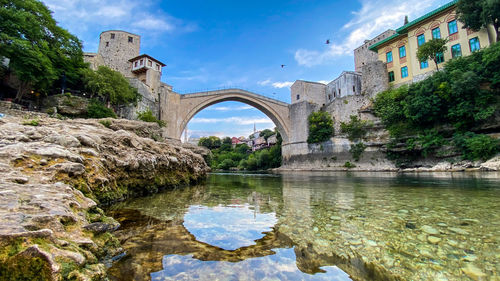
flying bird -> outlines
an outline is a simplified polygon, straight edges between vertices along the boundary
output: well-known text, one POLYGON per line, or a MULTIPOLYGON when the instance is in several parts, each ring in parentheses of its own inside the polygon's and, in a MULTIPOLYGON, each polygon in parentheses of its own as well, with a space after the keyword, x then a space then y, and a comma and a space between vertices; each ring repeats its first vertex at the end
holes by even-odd
POLYGON ((326 41, 326 44, 330 44, 330 40, 328 38, 326 41))
POLYGON ((281 67, 282 68, 283 68, 287 65, 282 64, 281 67))

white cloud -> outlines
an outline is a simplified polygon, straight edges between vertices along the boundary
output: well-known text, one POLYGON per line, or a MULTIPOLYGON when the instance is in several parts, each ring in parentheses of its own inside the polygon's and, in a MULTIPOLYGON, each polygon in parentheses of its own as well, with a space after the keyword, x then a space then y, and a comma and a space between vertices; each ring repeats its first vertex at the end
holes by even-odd
POLYGON ((388 29, 396 29, 402 25, 405 15, 409 16, 410 20, 414 19, 424 14, 428 11, 448 2, 448 0, 430 0, 410 1, 388 0, 361 0, 361 10, 353 12, 354 18, 342 27, 337 40, 333 40, 326 50, 320 51, 315 50, 299 49, 295 52, 295 59, 299 65, 312 66, 327 63, 341 56, 352 55, 354 49, 363 44, 364 40, 370 39, 374 37, 388 29))
POLYGON ((271 82, 271 79, 267 79, 262 81, 257 82, 259 85, 264 86, 271 84, 272 80, 271 82))
POLYGON ((195 118, 191 119, 190 123, 215 124, 213 123, 230 123, 236 125, 241 125, 262 124, 275 124, 268 118, 252 118, 232 117, 229 117, 225 118, 195 118))
POLYGON ((276 82, 272 83, 272 86, 275 88, 285 88, 290 87, 292 86, 294 82, 289 81, 286 81, 282 82, 276 82))
POLYGON ((171 31, 175 29, 174 25, 170 23, 165 21, 164 19, 154 18, 147 18, 134 22, 132 25, 133 27, 146 30, 165 31, 171 31))
POLYGON ((98 43, 98 34, 102 31, 112 29, 120 29, 139 34, 144 37, 150 38, 166 32, 191 32, 196 29, 196 25, 192 23, 188 23, 167 14, 157 7, 161 4, 159 0, 42 0, 54 13, 54 18, 64 27, 84 41, 85 49, 89 51, 96 51, 98 43))

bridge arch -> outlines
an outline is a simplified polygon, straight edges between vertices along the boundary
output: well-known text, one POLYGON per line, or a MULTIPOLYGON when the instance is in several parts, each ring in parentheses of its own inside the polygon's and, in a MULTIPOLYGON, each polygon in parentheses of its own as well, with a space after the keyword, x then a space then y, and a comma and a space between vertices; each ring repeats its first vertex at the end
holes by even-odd
POLYGON ((290 132, 289 109, 288 104, 283 102, 260 95, 247 91, 239 89, 227 89, 221 90, 180 95, 179 102, 175 116, 175 120, 166 120, 168 124, 176 126, 175 130, 169 130, 173 134, 172 138, 180 139, 182 133, 185 129, 189 121, 200 111, 210 106, 221 102, 230 101, 235 101, 244 103, 254 107, 262 112, 273 121, 281 135, 284 143, 288 143, 290 132))

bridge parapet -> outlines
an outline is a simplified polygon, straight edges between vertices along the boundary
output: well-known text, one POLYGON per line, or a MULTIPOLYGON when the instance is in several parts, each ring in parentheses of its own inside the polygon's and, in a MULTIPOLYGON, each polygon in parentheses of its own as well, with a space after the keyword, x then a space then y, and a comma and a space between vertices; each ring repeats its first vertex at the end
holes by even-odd
POLYGON ((257 94, 253 92, 241 89, 235 88, 228 88, 230 89, 226 89, 207 91, 191 93, 181 94, 181 98, 193 98, 210 96, 217 95, 231 94, 238 93, 251 96, 258 99, 264 100, 284 106, 288 106, 289 104, 285 102, 268 97, 263 95, 257 94))

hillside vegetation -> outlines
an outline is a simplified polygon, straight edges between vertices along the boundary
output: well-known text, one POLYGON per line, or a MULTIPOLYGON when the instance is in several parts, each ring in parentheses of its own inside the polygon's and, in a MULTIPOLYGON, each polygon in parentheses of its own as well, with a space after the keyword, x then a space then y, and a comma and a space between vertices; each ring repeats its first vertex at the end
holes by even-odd
POLYGON ((491 137, 488 133, 497 132, 500 128, 498 120, 500 111, 500 45, 498 43, 469 56, 455 59, 448 62, 442 71, 437 72, 423 81, 395 89, 390 89, 377 95, 374 101, 375 114, 380 118, 390 133, 393 141, 388 147, 389 156, 402 165, 407 161, 411 161, 418 158, 437 157, 447 158, 452 157, 473 160, 485 160, 493 156, 500 151, 500 145, 498 140, 491 137))

